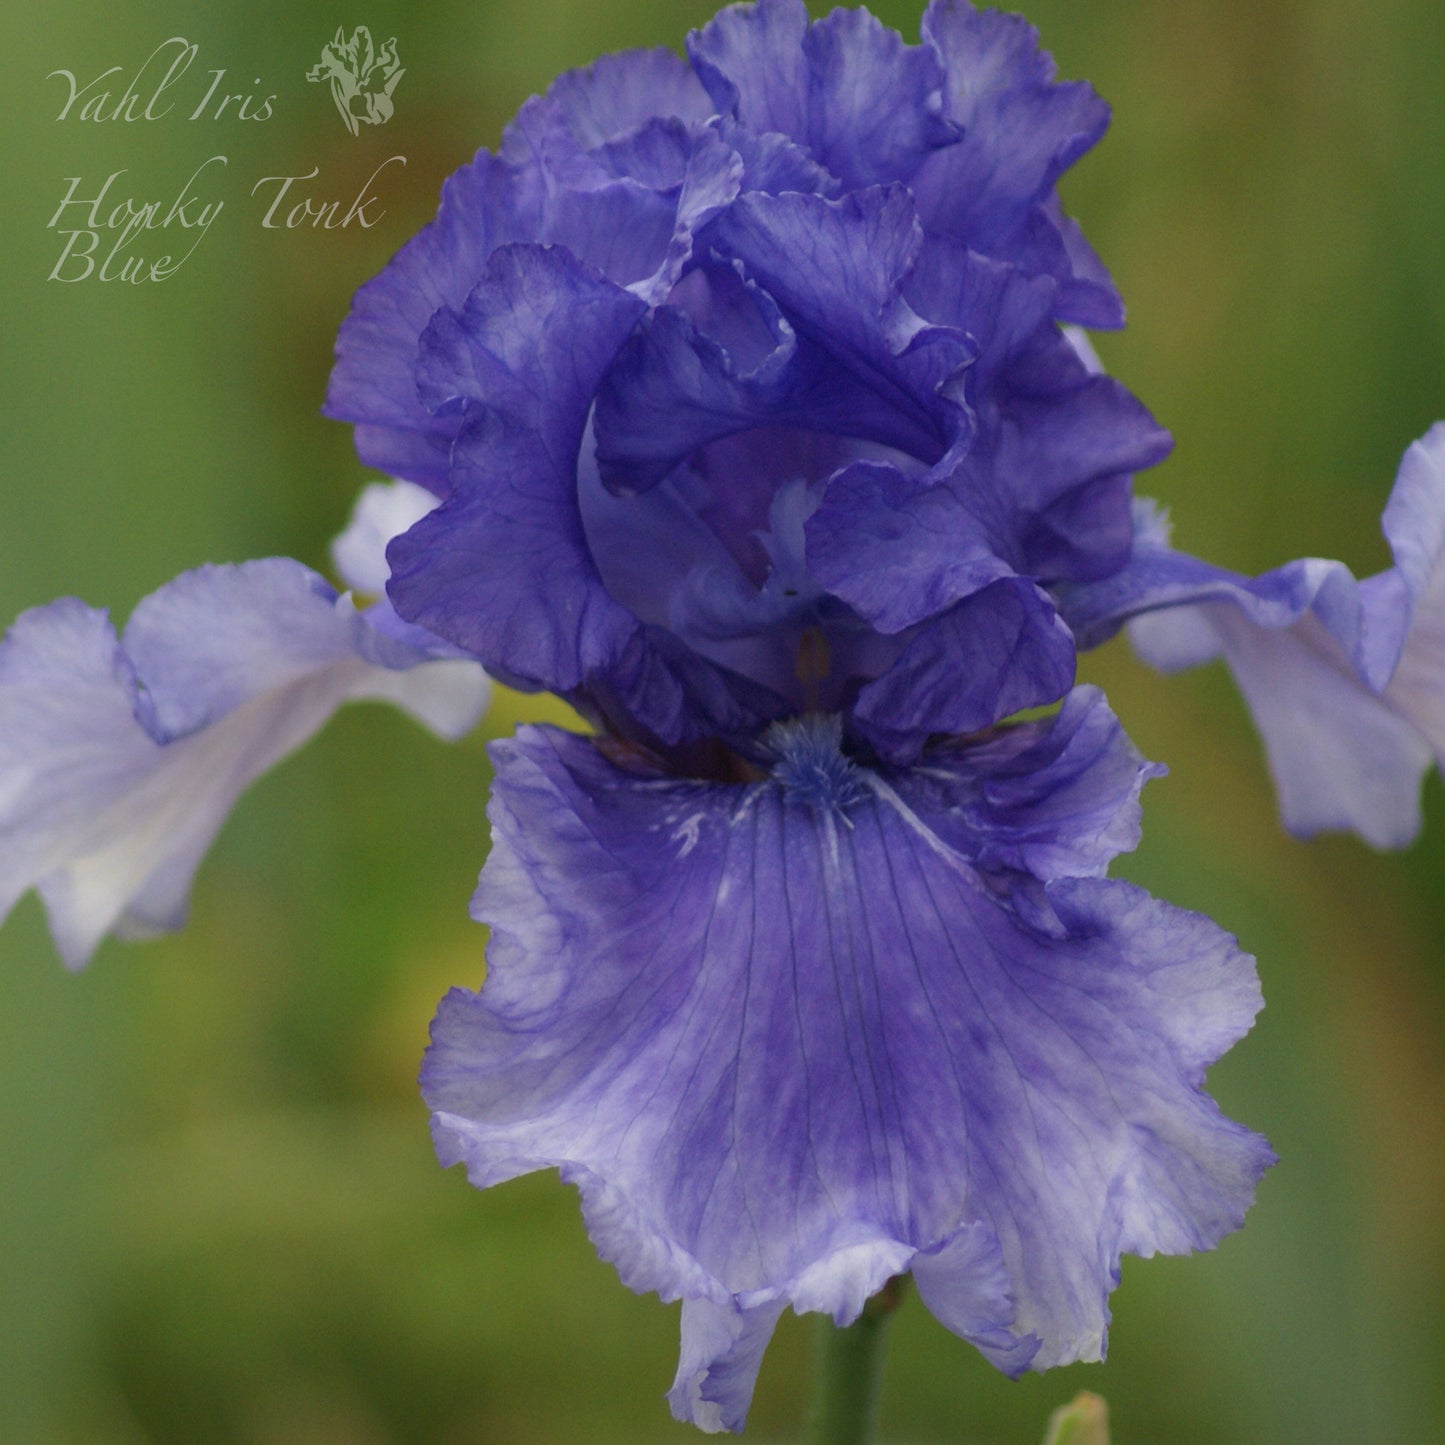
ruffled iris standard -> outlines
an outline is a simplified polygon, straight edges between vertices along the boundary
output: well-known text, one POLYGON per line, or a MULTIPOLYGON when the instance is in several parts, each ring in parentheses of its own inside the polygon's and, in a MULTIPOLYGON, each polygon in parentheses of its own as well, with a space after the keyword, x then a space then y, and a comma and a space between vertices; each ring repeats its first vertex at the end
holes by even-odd
POLYGON ((1128 475, 1164 455, 1169 439, 1122 386, 1090 371, 1057 323, 1117 324, 1123 313, 1110 281, 1055 201, 1058 174, 1103 131, 1108 112, 1086 85, 1058 85, 1026 25, 950 3, 930 7, 916 48, 856 10, 809 25, 801 3, 726 10, 690 42, 691 67, 665 51, 618 56, 564 78, 521 110, 496 157, 484 152, 446 184, 440 216, 361 292, 341 334, 327 410, 356 424, 362 457, 434 490, 443 504, 392 546, 390 596, 402 615, 481 657, 496 675, 563 694, 608 732, 666 752, 719 741, 746 754, 769 723, 810 710, 844 714, 849 738, 895 761, 917 756, 931 734, 977 730, 1024 706, 1059 700, 1073 681, 1074 648, 1047 588, 1110 575, 1132 548, 1128 475))
POLYGON ((688 62, 662 51, 619 55, 562 78, 446 186, 439 217, 360 293, 341 334, 327 410, 355 424, 362 458, 433 490, 441 504, 389 547, 389 595, 401 616, 480 658, 497 677, 564 696, 597 726, 591 739, 534 727, 495 747, 494 843, 472 910, 492 931, 486 987, 444 999, 422 1076, 440 1155, 483 1186, 545 1166, 578 1183, 593 1240, 630 1286, 685 1300, 674 1412, 708 1429, 741 1428, 764 1347, 785 1306, 849 1322, 890 1276, 910 1270, 935 1315, 1009 1373, 1101 1356, 1120 1253, 1204 1249, 1238 1225, 1271 1152, 1202 1094, 1203 1069, 1248 1027, 1259 1004, 1252 964, 1217 927, 1102 876, 1137 836, 1137 791, 1150 773, 1096 692, 1074 688, 1076 638, 1059 607, 1120 573, 1136 550, 1130 476, 1166 453, 1168 436, 1062 325, 1118 326, 1123 310, 1106 272, 1056 202, 1058 176, 1103 133, 1108 111, 1085 84, 1060 84, 1025 23, 953 3, 931 4, 914 47, 859 10, 811 23, 799 2, 729 8, 688 41, 688 62), (1063 701, 1050 718, 1006 727, 1012 713, 1063 701))

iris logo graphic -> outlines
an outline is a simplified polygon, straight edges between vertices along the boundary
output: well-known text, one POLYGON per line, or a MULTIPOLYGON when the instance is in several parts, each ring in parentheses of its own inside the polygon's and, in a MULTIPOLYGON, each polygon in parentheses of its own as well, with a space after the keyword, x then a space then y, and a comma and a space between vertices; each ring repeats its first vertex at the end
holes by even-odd
POLYGON ((405 71, 399 64, 394 36, 377 50, 367 27, 360 26, 355 29, 349 42, 345 39, 344 28, 339 27, 332 42, 324 47, 321 60, 306 74, 309 82, 329 80, 333 99, 351 134, 357 136, 359 123, 384 124, 393 114, 392 92, 405 71))

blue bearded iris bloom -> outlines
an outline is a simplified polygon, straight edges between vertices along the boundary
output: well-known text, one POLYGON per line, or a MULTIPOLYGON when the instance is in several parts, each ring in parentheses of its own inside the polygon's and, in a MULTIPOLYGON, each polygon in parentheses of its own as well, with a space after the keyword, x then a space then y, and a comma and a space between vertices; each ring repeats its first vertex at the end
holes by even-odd
MULTIPOLYGON (((1120 325, 1115 288, 1054 195, 1059 174, 1103 133, 1108 111, 1086 85, 1057 83, 1027 24, 940 0, 912 47, 860 10, 811 23, 799 2, 730 8, 689 39, 687 63, 667 52, 622 54, 563 77, 446 185, 438 218, 360 293, 341 332, 327 410, 355 424, 362 458, 431 490, 441 503, 389 547, 389 596, 402 617, 478 657, 507 682, 560 694, 597 726, 595 738, 532 727, 494 748, 493 845, 472 909, 492 929, 487 985, 443 1000, 422 1076, 440 1156, 482 1186, 552 1166, 579 1187, 592 1239, 630 1287, 685 1301, 673 1412, 708 1429, 741 1428, 763 1351, 785 1306, 851 1321, 888 1278, 909 1270, 932 1313, 1008 1373, 1101 1357, 1121 1253, 1205 1249, 1238 1225, 1271 1152, 1201 1092, 1204 1068, 1247 1029, 1260 1003, 1251 963, 1217 927, 1103 875, 1138 836, 1138 791, 1151 774, 1095 690, 1074 687, 1076 636, 1064 611, 1120 575, 1138 550, 1129 478, 1166 454, 1168 436, 1060 325, 1120 325), (1001 728, 1011 713, 1063 701, 1049 719, 1001 728)), ((1134 596, 1099 632, 1150 602, 1134 596)))
POLYGON ((1153 775, 1095 689, 1075 685, 1076 653, 1128 625, 1145 657, 1167 668, 1224 655, 1259 719, 1292 828, 1350 827, 1385 845, 1415 830, 1420 773, 1444 747, 1445 429, 1411 448, 1384 518, 1396 565, 1366 582, 1316 559, 1248 580, 1173 550, 1160 514, 1132 496, 1132 475, 1164 457, 1168 435, 1096 362, 1079 329, 1121 326, 1123 307, 1106 271, 1057 201, 1059 176, 1103 135, 1109 113, 1088 85, 1060 82, 1023 21, 934 0, 912 46, 859 9, 812 22, 798 0, 724 10, 675 54, 624 53, 562 77, 445 186, 439 216, 360 292, 341 331, 327 412, 354 424, 361 459, 399 480, 367 494, 336 555, 348 583, 386 598, 363 610, 285 558, 187 574, 145 601, 119 639, 103 616, 69 599, 25 615, 0 647, 0 910, 38 886, 66 961, 81 964, 104 934, 175 926, 197 863, 238 791, 352 696, 397 700, 445 735, 470 727, 485 700, 485 675, 563 697, 595 726, 592 737, 532 726, 494 747, 493 844, 472 907, 491 930, 486 987, 442 1000, 422 1076, 439 1155, 483 1186, 546 1167, 578 1185, 592 1239, 630 1287, 685 1302, 673 1412, 707 1429, 741 1429, 764 1348, 785 1307, 851 1321, 890 1277, 910 1271, 929 1310, 1008 1374, 1102 1356, 1121 1255, 1206 1249, 1240 1224, 1272 1152, 1203 1093, 1204 1070, 1247 1030, 1260 1004, 1253 964, 1217 926, 1105 875, 1139 837, 1139 790, 1153 775))

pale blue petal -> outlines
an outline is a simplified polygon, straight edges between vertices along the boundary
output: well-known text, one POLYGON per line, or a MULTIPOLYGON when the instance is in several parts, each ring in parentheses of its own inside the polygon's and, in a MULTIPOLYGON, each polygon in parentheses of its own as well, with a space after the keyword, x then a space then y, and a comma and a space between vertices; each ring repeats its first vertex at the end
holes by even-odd
POLYGON ((194 871, 239 794, 251 781, 307 740, 342 702, 373 697, 398 704, 446 737, 472 727, 487 700, 487 679, 475 663, 456 660, 439 644, 421 651, 384 637, 312 572, 285 558, 189 572, 141 602, 119 642, 105 615, 69 598, 23 614, 0 645, 0 917, 28 887, 38 887, 48 909, 53 936, 68 967, 81 967, 107 932, 139 936, 180 925, 194 871))
POLYGON ((1061 610, 1087 646, 1102 640, 1128 618, 1135 645, 1148 662, 1169 671, 1222 656, 1232 670, 1262 736, 1286 826, 1303 835, 1338 829, 1354 831, 1377 847, 1401 847, 1418 833, 1420 782, 1432 759, 1445 756, 1445 621, 1445 424, 1440 424, 1407 451, 1383 518, 1396 565, 1359 583, 1342 563, 1306 558, 1250 580, 1170 549, 1163 519, 1145 504, 1137 510, 1134 552, 1124 569, 1097 583, 1059 589, 1061 610))
POLYGON ((1445 767, 1445 546, 1441 542, 1441 528, 1445 521, 1445 508, 1437 502, 1445 487, 1445 425, 1438 425, 1406 453, 1395 492, 1384 516, 1385 530, 1395 552, 1399 574, 1414 598, 1410 625, 1396 667, 1385 689, 1385 699, 1419 731, 1445 767))
POLYGON ((391 572, 386 557, 386 547, 393 538, 405 532, 437 505, 438 498, 425 488, 407 481, 396 481, 389 483, 372 483, 362 490, 345 530, 332 542, 331 555, 338 574, 349 587, 361 593, 376 596, 384 593, 391 572))
POLYGON ((1340 647, 1312 614, 1282 629, 1263 628, 1227 602, 1145 615, 1131 625, 1131 636, 1144 659, 1167 667, 1200 659, 1204 634, 1226 659, 1262 738, 1284 825, 1300 837, 1325 831, 1352 830, 1377 848, 1403 847, 1419 832, 1421 781, 1433 758, 1430 743, 1392 703, 1364 686, 1340 647))

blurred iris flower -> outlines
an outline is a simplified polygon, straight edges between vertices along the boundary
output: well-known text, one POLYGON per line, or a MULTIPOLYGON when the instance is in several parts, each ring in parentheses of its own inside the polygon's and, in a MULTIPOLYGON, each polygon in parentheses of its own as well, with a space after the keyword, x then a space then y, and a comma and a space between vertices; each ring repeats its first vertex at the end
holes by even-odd
MULTIPOLYGON (((480 666, 449 645, 401 622, 384 599, 361 611, 314 572, 289 559, 272 558, 234 566, 207 566, 182 575, 139 603, 120 638, 105 613, 70 597, 28 611, 0 641, 0 918, 33 885, 43 898, 58 951, 69 967, 83 967, 104 936, 141 937, 183 925, 193 873, 237 797, 251 781, 307 741, 342 703, 367 697, 397 703, 445 738, 470 731, 484 708, 490 686, 480 666)), ((368 487, 336 549, 339 570, 358 590, 377 591, 385 584, 384 545, 390 529, 407 525, 434 500, 410 483, 368 487)))
POLYGON ((1122 325, 1120 297, 1055 193, 1058 177, 1104 133, 1108 109, 1085 83, 1061 83, 1022 20, 934 0, 913 46, 858 9, 811 22, 799 0, 725 9, 686 48, 607 56, 526 103, 501 140, 446 182, 438 217, 360 292, 341 331, 327 412, 354 424, 361 459, 400 480, 368 494, 337 553, 345 577, 387 598, 360 612, 298 564, 279 560, 188 574, 143 603, 118 642, 101 615, 67 600, 25 615, 0 649, 0 909, 38 885, 66 961, 80 964, 103 934, 174 925, 198 859, 239 789, 352 696, 388 696, 449 735, 475 720, 491 676, 567 699, 594 734, 528 726, 494 748, 493 843, 472 908, 491 929, 486 986, 443 999, 422 1076, 439 1154, 482 1186, 546 1167, 577 1184, 593 1241, 630 1287, 685 1301, 673 1412, 707 1429, 741 1429, 761 1356, 784 1307, 851 1321, 889 1278, 910 1271, 931 1312, 1009 1374, 1102 1356, 1121 1255, 1206 1249, 1239 1225, 1272 1152, 1203 1093, 1204 1069, 1248 1029, 1260 1002, 1252 961, 1214 924, 1104 875, 1137 840, 1145 763, 1095 689, 1075 686, 1075 654, 1129 624, 1145 657, 1168 668, 1224 655, 1260 721, 1290 827, 1351 827, 1381 845, 1411 836, 1421 773, 1441 744, 1445 428, 1410 449, 1384 518, 1396 565, 1360 584, 1338 563, 1300 561, 1251 581, 1176 552, 1131 477, 1164 457, 1168 435, 1097 363, 1080 329, 1122 325))

